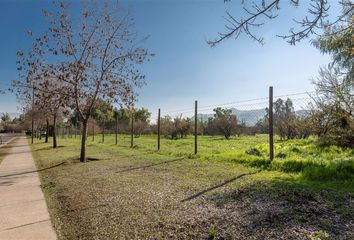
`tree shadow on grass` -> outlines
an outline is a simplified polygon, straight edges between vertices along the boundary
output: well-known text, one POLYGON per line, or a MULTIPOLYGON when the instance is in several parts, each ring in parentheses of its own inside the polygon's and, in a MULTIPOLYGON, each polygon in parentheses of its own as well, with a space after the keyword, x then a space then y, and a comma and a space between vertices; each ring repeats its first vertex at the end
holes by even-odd
POLYGON ((317 233, 327 234, 333 239, 352 239, 354 236, 354 209, 354 196, 349 193, 340 194, 335 190, 329 190, 319 189, 293 181, 288 181, 279 179, 275 180, 263 181, 259 180, 251 184, 239 186, 231 191, 219 191, 212 195, 206 198, 206 202, 215 207, 220 214, 213 220, 219 229, 221 229, 219 238, 223 239, 227 239, 235 237, 227 235, 231 232, 237 232, 246 238, 259 239, 307 239, 317 233))
POLYGON ((61 148, 64 148, 64 146, 60 146, 62 145, 58 146, 55 148, 51 147, 53 146, 48 146, 40 148, 34 150, 32 150, 36 152, 41 151, 49 150, 53 150, 61 148))
POLYGON ((206 193, 216 189, 224 186, 230 183, 235 181, 236 180, 246 176, 252 175, 260 172, 261 170, 253 172, 241 174, 236 176, 221 183, 214 186, 208 188, 190 196, 180 201, 183 202, 184 202, 192 200, 206 193))
POLYGON ((122 173, 136 170, 149 168, 152 167, 160 165, 163 165, 168 164, 182 160, 186 159, 184 157, 182 158, 178 158, 174 159, 161 162, 157 163, 150 164, 136 167, 129 167, 131 168, 121 170, 116 172, 117 173, 122 173))

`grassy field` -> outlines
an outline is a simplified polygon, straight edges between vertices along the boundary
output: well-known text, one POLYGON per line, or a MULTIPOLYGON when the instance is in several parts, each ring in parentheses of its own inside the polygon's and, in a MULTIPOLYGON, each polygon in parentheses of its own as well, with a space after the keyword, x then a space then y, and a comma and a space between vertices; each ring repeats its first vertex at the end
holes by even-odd
POLYGON ((78 162, 79 146, 79 139, 71 138, 59 139, 60 148, 52 149, 50 143, 46 144, 36 141, 32 147, 33 153, 39 172, 53 222, 60 239, 268 239, 354 239, 354 190, 353 151, 333 147, 321 148, 315 146, 314 139, 276 142, 276 159, 272 162, 268 161, 267 136, 263 135, 251 137, 236 137, 228 141, 218 137, 201 137, 199 143, 199 155, 193 155, 193 138, 178 140, 161 139, 161 151, 156 152, 156 136, 143 136, 135 139, 134 149, 130 148, 129 136, 120 135, 118 145, 114 145, 114 136, 106 136, 104 144, 97 135, 95 143, 88 139, 88 162, 83 164, 78 162))

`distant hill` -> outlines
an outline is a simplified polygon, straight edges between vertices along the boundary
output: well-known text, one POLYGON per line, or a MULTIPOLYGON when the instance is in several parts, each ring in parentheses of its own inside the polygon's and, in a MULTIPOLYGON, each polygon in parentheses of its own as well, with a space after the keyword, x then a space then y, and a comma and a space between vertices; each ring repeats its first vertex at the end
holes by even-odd
MULTIPOLYGON (((244 122, 248 125, 251 126, 256 124, 258 120, 262 119, 266 114, 266 113, 265 109, 244 110, 239 110, 235 108, 231 108, 233 114, 236 115, 239 121, 244 122)), ((211 113, 209 114, 199 114, 198 113, 197 118, 202 121, 206 121, 210 118, 213 118, 215 114, 211 113)))
POLYGON ((239 110, 235 108, 231 108, 232 112, 232 113, 236 115, 238 120, 245 123, 250 126, 254 125, 267 114, 266 110, 264 109, 245 110, 239 110))
MULTIPOLYGON (((245 123, 249 126, 253 126, 254 125, 267 114, 266 109, 262 109, 244 110, 240 110, 235 108, 231 108, 232 112, 232 114, 236 115, 238 120, 245 123)), ((198 120, 204 121, 208 121, 209 118, 213 118, 215 114, 211 113, 209 114, 198 114, 197 116, 198 120)), ((294 113, 298 116, 304 116, 309 112, 306 110, 298 110, 294 113)), ((195 116, 191 117, 194 118, 194 117, 195 116)))

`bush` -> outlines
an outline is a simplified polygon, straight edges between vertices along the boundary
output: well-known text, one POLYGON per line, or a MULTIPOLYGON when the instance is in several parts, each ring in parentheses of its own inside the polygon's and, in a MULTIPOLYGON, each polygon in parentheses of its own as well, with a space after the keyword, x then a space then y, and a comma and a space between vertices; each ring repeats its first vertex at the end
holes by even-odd
POLYGON ((246 149, 246 153, 250 155, 259 156, 261 156, 262 155, 260 151, 261 150, 259 150, 256 148, 252 148, 247 150, 246 149))

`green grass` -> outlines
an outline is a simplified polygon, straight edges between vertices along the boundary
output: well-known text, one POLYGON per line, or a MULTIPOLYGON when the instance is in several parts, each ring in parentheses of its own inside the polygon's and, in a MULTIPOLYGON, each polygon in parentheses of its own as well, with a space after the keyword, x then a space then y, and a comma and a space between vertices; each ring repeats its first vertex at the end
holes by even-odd
MULTIPOLYGON (((296 173, 302 173, 302 177, 310 180, 331 181, 354 181, 354 149, 343 149, 335 146, 325 147, 317 147, 315 138, 297 140, 279 141, 275 141, 275 159, 271 162, 269 159, 269 154, 268 135, 244 136, 234 137, 230 140, 226 140, 220 136, 213 137, 209 136, 199 137, 198 144, 198 154, 194 156, 194 137, 190 136, 186 138, 177 140, 172 140, 161 137, 161 150, 156 152, 157 144, 156 136, 152 135, 145 135, 134 139, 134 148, 139 150, 166 156, 181 157, 204 159, 206 160, 211 159, 231 161, 265 169, 296 173), (258 153, 254 155, 245 153, 251 149, 258 153)), ((130 147, 130 136, 126 135, 119 135, 119 147, 130 147)), ((107 135, 105 138, 105 144, 115 144, 115 135, 107 135)), ((96 135, 96 142, 100 143, 102 139, 100 135, 96 135)), ((91 139, 87 140, 90 144, 91 139)))
POLYGON ((39 174, 54 226, 60 239, 202 239, 237 239, 241 236, 258 239, 290 238, 307 239, 321 235, 342 239, 353 238, 354 200, 354 187, 350 170, 352 159, 351 150, 333 148, 319 149, 314 143, 314 139, 276 142, 276 153, 283 152, 272 163, 268 160, 267 137, 263 135, 251 137, 236 137, 228 141, 220 137, 200 137, 199 142, 199 153, 195 157, 193 153, 193 137, 177 140, 161 139, 161 151, 156 151, 156 136, 143 136, 134 139, 136 145, 131 150, 129 136, 120 135, 118 145, 114 145, 114 135, 106 136, 105 143, 100 142, 101 138, 97 136, 95 143, 88 139, 87 155, 90 160, 86 163, 79 163, 80 140, 74 138, 58 139, 59 147, 53 150, 50 143, 46 144, 36 141, 32 148, 37 167, 42 170, 39 174), (311 171, 312 175, 307 172, 312 168, 319 170, 318 166, 328 169, 327 173, 311 171), (259 151, 259 156, 250 155, 245 152, 253 147, 259 151), (333 176, 333 172, 340 167, 344 176, 333 176), (342 167, 342 160, 346 160, 349 166, 342 167))

